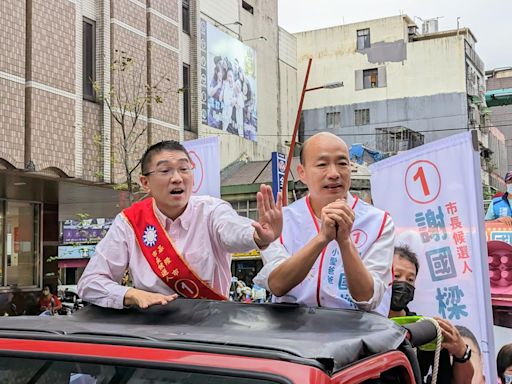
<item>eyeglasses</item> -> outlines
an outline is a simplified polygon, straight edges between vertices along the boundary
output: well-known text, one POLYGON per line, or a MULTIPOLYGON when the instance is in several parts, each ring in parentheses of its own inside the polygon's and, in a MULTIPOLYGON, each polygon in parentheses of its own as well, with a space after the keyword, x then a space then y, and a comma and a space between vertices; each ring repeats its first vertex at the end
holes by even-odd
POLYGON ((188 175, 192 172, 193 168, 194 167, 187 166, 183 166, 185 167, 173 168, 160 168, 147 172, 142 175, 147 176, 148 176, 153 174, 158 177, 163 179, 166 178, 172 177, 172 175, 176 173, 176 172, 182 176, 184 176, 188 175))

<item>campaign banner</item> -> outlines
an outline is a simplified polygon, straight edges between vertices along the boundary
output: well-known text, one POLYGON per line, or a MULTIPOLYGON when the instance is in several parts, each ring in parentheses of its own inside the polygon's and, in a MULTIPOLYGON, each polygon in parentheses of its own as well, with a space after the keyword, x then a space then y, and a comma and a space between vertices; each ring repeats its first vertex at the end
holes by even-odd
POLYGON ((493 324, 484 219, 479 150, 474 148, 474 142, 478 142, 470 131, 421 146, 370 165, 372 198, 376 206, 389 212, 395 223, 397 234, 397 245, 406 244, 418 255, 420 265, 414 299, 409 308, 423 316, 437 316, 450 320, 453 324, 465 327, 474 334, 481 350, 488 382, 493 382, 496 377, 494 338, 492 328, 493 324))
POLYGON ((63 244, 88 243, 97 243, 105 236, 113 221, 113 219, 99 218, 94 219, 76 220, 65 220, 63 223, 62 232, 63 236, 62 241, 63 244))
POLYGON ((183 145, 187 150, 194 166, 194 178, 193 195, 209 195, 215 197, 220 198, 220 166, 219 137, 209 137, 201 139, 184 141, 183 145))
POLYGON ((271 158, 272 174, 272 188, 274 199, 276 202, 278 192, 281 192, 283 189, 284 178, 286 165, 286 157, 284 154, 277 152, 272 152, 271 158))
POLYGON ((223 32, 202 18, 200 22, 201 58, 201 83, 202 123, 211 127, 240 136, 253 141, 257 141, 257 87, 256 64, 256 51, 239 40, 223 32))
POLYGON ((491 221, 493 222, 486 222, 485 225, 487 240, 490 241, 502 241, 512 245, 512 227, 499 222, 491 221))
POLYGON ((74 259, 89 258, 93 256, 95 251, 96 245, 78 245, 74 246, 58 246, 58 260, 67 259, 74 259))

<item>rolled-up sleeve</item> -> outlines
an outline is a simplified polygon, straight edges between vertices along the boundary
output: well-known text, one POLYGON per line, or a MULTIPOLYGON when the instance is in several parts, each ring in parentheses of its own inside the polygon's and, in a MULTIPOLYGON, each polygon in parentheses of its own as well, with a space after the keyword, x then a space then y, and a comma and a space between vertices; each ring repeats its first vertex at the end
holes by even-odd
POLYGON ((133 235, 129 229, 125 219, 120 215, 118 215, 104 238, 98 244, 95 251, 83 273, 78 283, 78 292, 81 298, 90 303, 100 306, 121 309, 124 305, 124 296, 129 287, 122 286, 120 282, 129 263, 129 258, 127 242, 133 235))
POLYGON ((383 230, 380 237, 375 241, 362 258, 363 263, 373 279, 373 295, 369 301, 354 301, 358 308, 363 310, 370 311, 376 309, 381 302, 388 287, 391 283, 393 278, 392 273, 392 266, 394 250, 395 228, 391 217, 387 215, 383 230))
POLYGON ((260 251, 264 265, 264 266, 253 280, 254 283, 262 287, 271 292, 268 284, 268 280, 271 273, 276 268, 287 259, 291 256, 286 249, 281 243, 280 240, 277 240, 272 243, 264 250, 260 251))

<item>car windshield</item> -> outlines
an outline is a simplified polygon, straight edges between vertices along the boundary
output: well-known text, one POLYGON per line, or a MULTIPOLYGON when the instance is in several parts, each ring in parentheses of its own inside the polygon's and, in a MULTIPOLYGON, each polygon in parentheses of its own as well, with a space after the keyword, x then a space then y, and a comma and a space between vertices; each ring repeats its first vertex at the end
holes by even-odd
POLYGON ((274 381, 250 377, 255 375, 247 373, 223 370, 223 372, 209 368, 181 367, 173 369, 162 369, 138 367, 126 365, 115 365, 96 363, 68 362, 53 360, 11 357, 1 357, 0 362, 0 382, 6 384, 34 383, 41 384, 158 384, 186 384, 221 383, 230 384, 234 383, 259 384, 277 383, 281 380, 274 381))

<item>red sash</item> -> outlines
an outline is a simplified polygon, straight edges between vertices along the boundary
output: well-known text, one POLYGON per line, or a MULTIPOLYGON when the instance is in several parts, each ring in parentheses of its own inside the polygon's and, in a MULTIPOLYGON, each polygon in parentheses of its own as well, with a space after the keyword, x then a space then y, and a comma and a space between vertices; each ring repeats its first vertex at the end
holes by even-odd
POLYGON ((189 298, 204 298, 216 300, 227 300, 224 296, 215 291, 210 287, 195 274, 186 262, 184 258, 176 249, 171 238, 167 232, 162 226, 156 215, 153 197, 136 203, 127 209, 123 210, 123 214, 134 231, 137 242, 144 256, 157 276, 168 286, 177 293, 182 296, 189 298))

